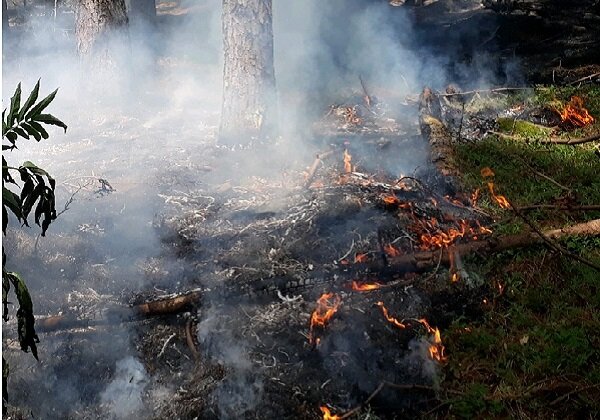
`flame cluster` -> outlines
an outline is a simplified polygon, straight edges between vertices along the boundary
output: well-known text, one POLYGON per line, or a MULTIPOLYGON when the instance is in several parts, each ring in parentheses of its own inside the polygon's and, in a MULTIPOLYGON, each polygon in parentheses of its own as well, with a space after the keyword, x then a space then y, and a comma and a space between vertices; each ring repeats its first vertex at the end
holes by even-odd
POLYGON ((309 340, 310 343, 315 345, 319 343, 319 338, 315 337, 315 328, 318 327, 324 328, 328 322, 338 310, 341 303, 341 297, 334 293, 324 293, 317 301, 317 307, 313 312, 310 319, 309 340))
POLYGON ((491 230, 477 223, 477 227, 472 227, 464 220, 459 220, 457 227, 452 227, 445 231, 440 229, 439 229, 437 220, 433 217, 431 220, 419 221, 419 225, 427 232, 420 235, 420 246, 421 250, 430 250, 430 249, 447 247, 455 242, 459 238, 467 236, 471 236, 476 240, 478 234, 486 234, 491 233, 491 230))
MULTIPOLYGON (((444 354, 445 349, 442 343, 440 330, 437 328, 432 328, 426 319, 415 319, 415 321, 422 325, 430 335, 430 345, 428 349, 431 359, 440 362, 446 361, 446 357, 444 354)), ((393 324, 397 327, 403 329, 407 328, 407 325, 404 320, 400 321, 389 314, 389 311, 381 301, 376 304, 381 308, 383 315, 387 321, 393 324)))
POLYGON ((594 118, 584 106, 583 99, 578 96, 573 96, 571 99, 559 113, 563 123, 570 124, 577 127, 583 127, 590 124, 594 123, 594 118))

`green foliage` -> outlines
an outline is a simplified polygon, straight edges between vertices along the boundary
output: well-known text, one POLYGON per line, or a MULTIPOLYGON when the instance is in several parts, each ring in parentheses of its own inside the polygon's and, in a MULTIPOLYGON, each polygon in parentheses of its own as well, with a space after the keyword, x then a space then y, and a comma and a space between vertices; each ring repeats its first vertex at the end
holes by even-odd
MULTIPOLYGON (((3 231, 5 235, 10 213, 24 226, 29 226, 28 219, 32 212, 34 221, 42 230, 42 236, 44 236, 51 222, 56 219, 55 198, 55 181, 46 171, 27 161, 18 167, 9 166, 3 153, 2 162, 3 231)), ((37 141, 48 138, 48 133, 42 125, 52 125, 62 127, 66 132, 67 126, 53 115, 43 113, 56 96, 56 90, 37 103, 40 85, 39 80, 25 102, 21 106, 21 84, 18 85, 11 99, 9 108, 2 112, 2 152, 17 149, 17 140, 20 138, 28 140, 32 137, 37 141)), ((16 313, 19 343, 24 352, 31 350, 34 357, 38 359, 36 344, 39 340, 34 327, 33 303, 25 282, 18 273, 6 270, 6 257, 3 247, 2 292, 3 318, 6 322, 9 318, 8 310, 9 296, 12 287, 18 303, 18 309, 16 313)), ((3 357, 3 399, 6 399, 6 383, 8 375, 8 365, 3 357)))

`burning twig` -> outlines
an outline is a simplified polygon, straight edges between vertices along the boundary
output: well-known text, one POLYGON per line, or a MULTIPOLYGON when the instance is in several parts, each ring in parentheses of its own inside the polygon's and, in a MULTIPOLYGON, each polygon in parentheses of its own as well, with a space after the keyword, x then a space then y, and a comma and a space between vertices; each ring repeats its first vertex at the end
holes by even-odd
POLYGON ((561 112, 557 110, 562 120, 562 123, 570 126, 581 127, 594 123, 594 119, 589 112, 584 106, 583 99, 578 96, 573 96, 569 102, 564 107, 561 112))
POLYGON ((372 101, 365 84, 363 80, 361 75, 359 75, 359 80, 364 94, 363 98, 367 107, 369 110, 371 109, 372 101))

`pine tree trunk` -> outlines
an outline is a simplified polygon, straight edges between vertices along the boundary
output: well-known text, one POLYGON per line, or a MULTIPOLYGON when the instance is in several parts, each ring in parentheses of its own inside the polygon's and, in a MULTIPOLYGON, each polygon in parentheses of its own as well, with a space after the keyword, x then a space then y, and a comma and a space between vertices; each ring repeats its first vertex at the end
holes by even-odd
POLYGON ((126 31, 128 23, 125 2, 124 0, 78 0, 75 17, 76 23, 77 48, 80 55, 84 56, 89 54, 100 55, 110 54, 108 43, 108 38, 113 35, 117 35, 126 31))
POLYGON ((128 0, 128 15, 132 25, 135 25, 141 23, 154 24, 156 20, 156 5, 155 0, 128 0))
POLYGON ((276 88, 274 71, 273 50, 272 0, 223 0, 222 24, 224 48, 224 88, 220 132, 220 141, 231 144, 246 144, 253 138, 264 138, 274 133, 276 122, 276 88))

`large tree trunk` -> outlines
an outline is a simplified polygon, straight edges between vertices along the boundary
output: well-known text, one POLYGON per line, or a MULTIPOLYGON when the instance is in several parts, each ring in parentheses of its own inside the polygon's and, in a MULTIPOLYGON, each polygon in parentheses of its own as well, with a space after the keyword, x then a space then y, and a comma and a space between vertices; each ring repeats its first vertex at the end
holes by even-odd
POLYGON ((125 32, 128 24, 128 20, 126 11, 125 0, 78 0, 75 17, 76 21, 76 26, 77 48, 80 55, 85 56, 90 54, 106 56, 104 55, 110 55, 110 47, 108 43, 110 37, 119 35, 125 32))
POLYGON ((224 47, 224 88, 220 133, 220 140, 226 143, 245 144, 253 138, 264 138, 273 133, 276 123, 276 94, 273 53, 272 0, 223 0, 222 24, 224 47))
POLYGON ((155 24, 157 14, 156 13, 156 5, 155 0, 128 0, 128 14, 132 25, 145 24, 143 23, 152 25, 155 24))

